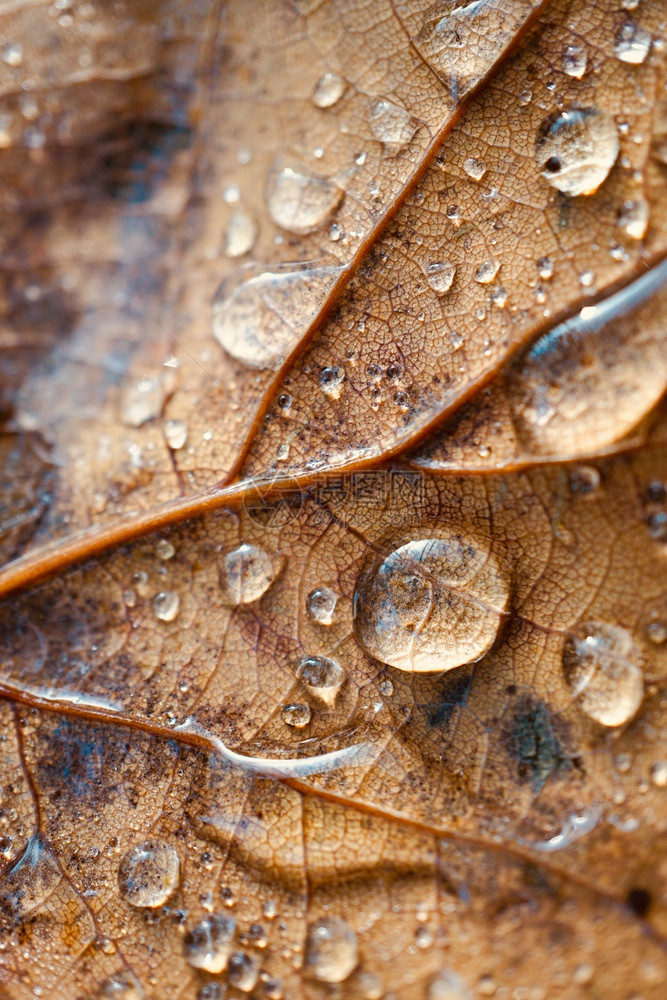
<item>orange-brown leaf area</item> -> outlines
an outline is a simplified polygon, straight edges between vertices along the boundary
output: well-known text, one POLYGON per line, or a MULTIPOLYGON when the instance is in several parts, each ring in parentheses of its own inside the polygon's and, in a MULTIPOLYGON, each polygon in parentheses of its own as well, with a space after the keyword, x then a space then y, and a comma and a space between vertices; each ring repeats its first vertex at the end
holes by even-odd
POLYGON ((667 978, 667 408, 667 184, 665 60, 667 21, 662 0, 193 0, 20 0, 0 5, 0 1000, 469 1000, 661 1000, 667 978))

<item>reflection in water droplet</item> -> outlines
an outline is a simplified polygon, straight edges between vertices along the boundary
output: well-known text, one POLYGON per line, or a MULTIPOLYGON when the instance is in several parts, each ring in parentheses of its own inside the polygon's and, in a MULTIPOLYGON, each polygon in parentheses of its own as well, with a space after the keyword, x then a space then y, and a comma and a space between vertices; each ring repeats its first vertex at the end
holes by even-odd
POLYGON ((175 620, 180 608, 180 598, 177 592, 169 591, 162 591, 155 596, 153 603, 154 612, 157 618, 163 621, 169 622, 175 620))
POLYGON ((320 387, 325 394, 331 398, 336 399, 340 397, 345 376, 344 369, 338 366, 333 366, 322 369, 319 382, 320 387))
POLYGON ((587 63, 587 56, 584 47, 579 45, 568 45, 564 52, 562 62, 564 72, 568 75, 575 78, 580 78, 585 74, 587 63))
POLYGON ((486 172, 486 166, 482 161, 473 157, 465 159, 463 166, 466 174, 476 181, 480 181, 484 176, 486 172))
POLYGON ((220 585, 227 602, 232 606, 251 603, 263 596, 283 569, 285 560, 281 554, 268 552, 251 544, 243 543, 224 556, 220 572, 220 585))
POLYGON ((343 94, 345 89, 345 80, 339 74, 327 72, 318 80, 313 93, 313 103, 320 108, 329 108, 336 104, 343 94))
POLYGON ((229 984, 242 992, 248 993, 253 990, 257 982, 259 974, 259 967, 255 958, 243 952, 235 952, 230 956, 228 964, 227 976, 229 984))
POLYGON ((541 129, 536 148, 536 158, 543 177, 554 187, 570 196, 587 195, 593 194, 607 177, 618 155, 619 143, 615 122, 607 112, 592 108, 584 109, 570 109, 546 120, 541 129))
POLYGON ((164 404, 166 394, 164 381, 158 377, 153 378, 143 378, 129 386, 124 391, 121 403, 121 417, 124 424, 133 427, 138 427, 158 416, 164 404))
POLYGON ((335 610, 338 598, 335 592, 330 588, 326 586, 321 586, 311 591, 308 595, 306 601, 306 608, 308 615, 311 619, 319 624, 328 626, 332 624, 335 610))
POLYGON ((188 437, 188 429, 187 425, 184 421, 175 419, 165 420, 164 428, 165 438, 170 449, 175 450, 180 450, 186 444, 188 437))
POLYGON ((286 167, 272 171, 269 176, 266 199, 270 217, 276 225, 292 233, 305 234, 312 232, 321 226, 333 213, 342 201, 344 194, 343 190, 334 182, 325 178, 305 173, 291 167, 286 167))
POLYGON ((456 267, 446 260, 421 265, 427 279, 429 286, 439 295, 443 295, 447 293, 451 287, 456 273, 456 267))
POLYGON ((637 65, 643 63, 649 51, 651 43, 651 36, 648 31, 631 20, 627 20, 616 34, 614 41, 614 52, 618 59, 624 62, 637 65))
POLYGON ((183 953, 188 963, 193 967, 214 974, 219 973, 225 969, 232 951, 236 925, 234 919, 218 913, 212 913, 186 933, 183 942, 183 953))
POLYGON ((631 635, 622 627, 596 622, 582 622, 567 635, 563 650, 563 664, 566 680, 577 703, 587 715, 604 726, 613 727, 624 724, 636 714, 643 697, 644 683, 638 655, 631 635))
POLYGON ((316 980, 327 983, 339 983, 347 979, 357 966, 359 959, 357 938, 355 933, 342 918, 334 916, 325 916, 309 926, 307 932, 305 960, 307 973, 316 980))
POLYGON ((437 974, 428 987, 426 994, 426 1000, 472 1000, 472 994, 463 981, 460 976, 451 970, 443 970, 437 974))
POLYGON ((328 707, 332 707, 345 680, 345 673, 341 667, 335 660, 321 656, 308 656, 301 659, 297 665, 295 672, 297 677, 313 696, 328 707))
POLYGON ((391 152, 397 152, 413 138, 417 128, 417 123, 406 109, 386 99, 379 99, 372 105, 369 114, 369 121, 372 133, 377 140, 385 145, 386 149, 391 152))
POLYGON ((232 215, 225 230, 224 245, 225 254, 231 258, 239 257, 249 252, 254 246, 258 232, 258 226, 256 221, 248 212, 239 210, 232 215))
POLYGON ((118 881, 120 892, 125 901, 136 907, 147 908, 156 908, 162 906, 178 886, 180 875, 180 863, 176 850, 167 843, 157 840, 149 840, 133 846, 123 857, 119 866, 118 881))
POLYGON ((648 227, 650 209, 647 201, 643 198, 625 201, 619 214, 618 224, 622 231, 628 236, 633 239, 641 240, 644 236, 648 227))
POLYGON ((500 266, 499 262, 493 259, 489 259, 480 265, 477 269, 474 275, 474 280, 479 283, 483 284, 487 284, 493 281, 499 270, 500 266))
POLYGON ((302 703, 290 703, 285 705, 281 709, 281 717, 284 723, 294 728, 301 729, 309 724, 311 717, 311 709, 309 705, 302 703))
POLYGON ((128 970, 122 970, 112 975, 101 984, 94 1000, 145 1000, 145 993, 136 977, 128 970))
POLYGON ((213 335, 220 345, 232 358, 253 369, 276 369, 295 346, 314 318, 340 272, 340 268, 296 263, 281 266, 274 271, 264 271, 242 280, 248 274, 247 270, 223 282, 218 289, 212 303, 213 335))
POLYGON ((480 658, 494 643, 509 596, 508 582, 489 549, 471 539, 452 537, 415 540, 403 545, 362 572, 357 582, 354 611, 356 634, 362 646, 373 657, 400 670, 423 672, 442 672, 480 658))

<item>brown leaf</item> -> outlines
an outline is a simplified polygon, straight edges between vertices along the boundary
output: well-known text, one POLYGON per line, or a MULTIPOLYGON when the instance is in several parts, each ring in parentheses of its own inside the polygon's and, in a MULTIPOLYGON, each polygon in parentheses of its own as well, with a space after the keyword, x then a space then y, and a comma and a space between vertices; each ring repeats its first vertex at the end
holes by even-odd
POLYGON ((3 307, 2 468, 0 603, 0 997, 219 1000, 224 997, 464 1000, 469 997, 659 999, 667 973, 665 680, 667 675, 665 364, 664 17, 658 0, 616 10, 603 3, 490 0, 481 4, 293 0, 159 5, 17 5, 0 15, 8 42, 0 52, 3 307))

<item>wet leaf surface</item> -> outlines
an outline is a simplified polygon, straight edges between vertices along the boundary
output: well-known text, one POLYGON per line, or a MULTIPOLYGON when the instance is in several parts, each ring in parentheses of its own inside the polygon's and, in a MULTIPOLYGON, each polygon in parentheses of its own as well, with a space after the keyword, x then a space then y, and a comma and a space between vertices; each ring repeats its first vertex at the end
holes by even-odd
POLYGON ((469 997, 659 999, 667 973, 667 747, 664 722, 667 667, 665 352, 664 14, 660 5, 490 0, 475 4, 295 0, 272 4, 202 0, 198 4, 19 4, 0 13, 6 42, 0 50, 1 298, 0 719, 0 996, 62 1000, 218 1000, 251 996, 268 1000, 465 1000, 469 997))

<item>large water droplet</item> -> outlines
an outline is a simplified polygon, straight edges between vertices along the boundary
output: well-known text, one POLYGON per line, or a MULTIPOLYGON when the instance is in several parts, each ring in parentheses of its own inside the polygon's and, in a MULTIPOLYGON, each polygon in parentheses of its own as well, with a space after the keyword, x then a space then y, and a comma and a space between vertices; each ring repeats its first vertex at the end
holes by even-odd
POLYGON ((287 231, 298 234, 307 234, 319 228, 333 213, 342 201, 344 194, 343 190, 334 182, 325 178, 306 173, 291 167, 285 167, 271 172, 268 182, 266 199, 269 213, 274 223, 287 231))
POLYGON ((227 256, 233 258, 239 257, 249 252, 254 246, 258 232, 258 226, 256 220, 248 212, 239 210, 232 215, 225 230, 224 249, 227 256))
POLYGON ((357 938, 355 933, 342 918, 327 915, 308 927, 305 960, 308 974, 320 982, 333 983, 340 983, 349 977, 356 967, 359 959, 357 938))
POLYGON ((616 35, 614 41, 614 52, 618 59, 626 63, 638 65, 644 62, 649 51, 651 43, 651 36, 648 30, 638 25, 633 21, 629 19, 622 26, 616 35))
POLYGON ((587 58, 586 51, 583 46, 577 45, 568 45, 564 51, 562 62, 564 72, 568 75, 575 78, 580 78, 585 74, 587 63, 587 58))
POLYGON ((320 108, 329 108, 336 104, 343 94, 345 89, 345 80, 339 74, 335 73, 327 72, 318 80, 313 93, 313 101, 316 106, 320 108))
POLYGON ((451 287, 455 276, 456 270, 455 266, 446 260, 421 265, 429 285, 438 295, 443 295, 447 293, 451 287))
POLYGON ((118 882, 121 895, 129 903, 136 907, 147 908, 156 908, 162 906, 178 886, 180 875, 180 863, 176 850, 167 843, 157 840, 148 840, 134 846, 123 857, 119 867, 118 882))
POLYGON ((470 539, 454 537, 415 540, 404 544, 380 561, 376 561, 361 573, 357 583, 354 612, 356 635, 368 654, 384 663, 409 672, 442 672, 480 658, 494 642, 509 598, 508 582, 493 555, 482 544, 470 539))
POLYGON ((369 112, 369 123, 374 137, 383 144, 389 152, 397 152, 413 138, 417 128, 417 123, 406 109, 386 99, 380 99, 373 103, 369 112))
POLYGON ((297 677, 312 695, 328 707, 333 705, 345 680, 345 673, 342 668, 335 660, 321 656, 308 656, 301 659, 297 664, 295 672, 297 677))
POLYGON ((145 1000, 145 993, 136 977, 128 970, 123 970, 112 975, 101 984, 94 1000, 145 1000))
POLYGON ((264 271, 247 278, 248 271, 226 280, 218 288, 212 304, 213 335, 224 350, 239 362, 253 369, 276 369, 295 346, 314 318, 340 272, 340 268, 302 264, 288 264, 271 271, 264 271))
POLYGON ((227 602, 233 606, 251 603, 262 597, 276 579, 284 567, 284 558, 281 554, 268 552, 252 544, 243 543, 235 549, 227 553, 223 558, 220 574, 220 585, 227 602))
POLYGON ((338 598, 335 592, 330 588, 326 586, 321 586, 311 591, 306 598, 306 609, 308 614, 311 619, 319 624, 328 626, 332 624, 335 610, 338 598))
POLYGON ((184 956, 189 964, 193 967, 214 974, 219 973, 225 969, 233 949, 233 943, 236 927, 234 919, 218 913, 212 913, 186 933, 183 943, 184 956))
POLYGON ((180 608, 180 598, 177 592, 171 591, 162 591, 155 596, 153 603, 154 612, 157 618, 163 621, 169 622, 175 619, 180 608))
POLYGON ((567 110, 549 119, 543 124, 536 148, 536 158, 543 177, 554 187, 570 196, 587 195, 593 194, 607 177, 618 155, 619 143, 615 122, 607 112, 592 108, 567 110))
POLYGON ((235 952, 229 957, 227 977, 229 984, 242 992, 248 993, 253 990, 257 982, 259 974, 259 967, 257 961, 254 957, 243 952, 235 952))
POLYGON ((615 727, 624 724, 636 714, 643 697, 644 683, 638 655, 632 636, 624 629, 618 626, 593 621, 579 623, 567 636, 563 649, 563 664, 566 681, 576 702, 587 715, 604 726, 615 727))

